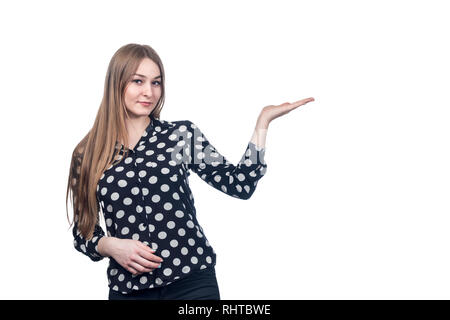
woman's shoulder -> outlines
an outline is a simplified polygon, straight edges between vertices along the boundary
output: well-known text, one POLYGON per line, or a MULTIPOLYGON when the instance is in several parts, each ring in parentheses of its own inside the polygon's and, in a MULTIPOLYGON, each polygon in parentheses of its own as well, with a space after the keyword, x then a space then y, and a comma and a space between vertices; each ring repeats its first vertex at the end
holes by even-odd
POLYGON ((157 125, 165 126, 166 127, 181 130, 179 131, 184 131, 186 130, 191 131, 195 129, 197 129, 197 127, 192 121, 187 119, 181 120, 170 120, 172 121, 166 120, 156 119, 157 125))

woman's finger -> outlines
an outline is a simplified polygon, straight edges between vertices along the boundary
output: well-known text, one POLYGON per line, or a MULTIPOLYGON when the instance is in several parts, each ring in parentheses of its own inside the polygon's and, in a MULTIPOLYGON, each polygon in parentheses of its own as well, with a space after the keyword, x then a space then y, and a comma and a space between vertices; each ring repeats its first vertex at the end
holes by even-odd
POLYGON ((147 260, 151 261, 155 263, 159 263, 163 261, 163 259, 158 256, 147 250, 139 250, 138 253, 140 256, 147 260))
POLYGON ((314 101, 315 101, 313 97, 309 97, 311 98, 302 99, 292 103, 293 106, 298 107, 298 106, 303 105, 309 102, 314 101))
POLYGON ((147 268, 137 263, 132 261, 132 262, 129 263, 129 267, 130 267, 136 271, 137 271, 138 274, 146 272, 150 272, 154 270, 155 269, 147 268))
POLYGON ((150 260, 150 258, 154 259, 155 256, 151 254, 146 253, 145 251, 138 252, 140 253, 138 254, 147 255, 143 257, 144 256, 138 255, 133 257, 133 261, 144 267, 148 268, 152 268, 154 269, 159 267, 160 263, 159 261, 154 260, 150 260), (151 256, 150 255, 154 257, 151 257, 147 258, 147 256, 151 256))
POLYGON ((140 273, 135 269, 129 266, 126 267, 126 268, 128 271, 134 275, 136 275, 140 273))
POLYGON ((144 244, 144 243, 138 240, 136 240, 137 245, 142 249, 143 249, 151 253, 153 253, 156 251, 153 249, 148 245, 144 244))
POLYGON ((312 101, 314 101, 314 98, 310 97, 312 98, 308 98, 300 100, 299 100, 288 105, 288 108, 289 112, 303 105, 312 101))

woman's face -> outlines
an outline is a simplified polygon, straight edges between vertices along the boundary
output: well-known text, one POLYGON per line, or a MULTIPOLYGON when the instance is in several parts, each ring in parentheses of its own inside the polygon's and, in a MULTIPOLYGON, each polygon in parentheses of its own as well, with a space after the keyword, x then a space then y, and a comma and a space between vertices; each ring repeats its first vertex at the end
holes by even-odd
POLYGON ((124 98, 128 114, 131 118, 146 117, 152 112, 160 98, 161 94, 161 74, 158 65, 148 58, 144 58, 140 64, 136 72, 132 77, 125 89, 124 98), (148 102, 151 104, 146 104, 143 102, 148 102))

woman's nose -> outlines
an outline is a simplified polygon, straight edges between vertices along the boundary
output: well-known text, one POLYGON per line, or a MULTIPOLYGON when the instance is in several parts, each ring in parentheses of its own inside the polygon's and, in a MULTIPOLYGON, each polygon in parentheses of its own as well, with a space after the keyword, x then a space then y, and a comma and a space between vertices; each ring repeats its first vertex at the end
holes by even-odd
POLYGON ((151 85, 146 85, 148 86, 145 86, 143 90, 144 90, 143 94, 147 96, 151 96, 153 95, 151 85))

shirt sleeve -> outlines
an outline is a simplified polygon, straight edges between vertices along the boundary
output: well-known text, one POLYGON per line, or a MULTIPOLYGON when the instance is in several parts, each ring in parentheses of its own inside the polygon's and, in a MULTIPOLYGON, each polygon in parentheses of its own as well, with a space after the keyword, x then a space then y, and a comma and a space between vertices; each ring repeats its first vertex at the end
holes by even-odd
MULTIPOLYGON (((72 230, 73 238, 74 238, 73 242, 75 249, 88 256, 91 260, 95 261, 99 261, 104 258, 98 251, 97 245, 101 237, 105 236, 105 233, 100 225, 97 223, 94 230, 93 236, 90 240, 86 240, 81 234, 78 228, 78 214, 76 214, 74 218, 74 225, 72 230)), ((79 169, 81 166, 81 159, 77 157, 75 164, 73 168, 73 176, 76 182, 79 180, 79 169)), ((97 204, 99 200, 97 196, 97 204)), ((75 181, 74 186, 75 188, 76 183, 75 181)), ((98 204, 98 210, 100 207, 98 204)), ((96 220, 99 221, 99 219, 96 220)))
POLYGON ((98 241, 105 235, 104 231, 101 226, 97 223, 94 230, 93 237, 89 240, 87 240, 83 237, 78 229, 78 224, 76 220, 72 231, 74 239, 74 245, 75 249, 79 251, 89 257, 93 261, 101 261, 104 257, 98 251, 98 241))
POLYGON ((254 192, 259 181, 264 175, 267 169, 267 165, 264 158, 265 154, 265 148, 256 146, 253 142, 249 141, 239 163, 235 165, 227 160, 224 156, 220 154, 196 125, 190 121, 187 121, 188 131, 193 134, 188 140, 190 145, 188 168, 193 171, 203 180, 213 187, 223 192, 228 195, 241 199, 249 199, 254 192))

